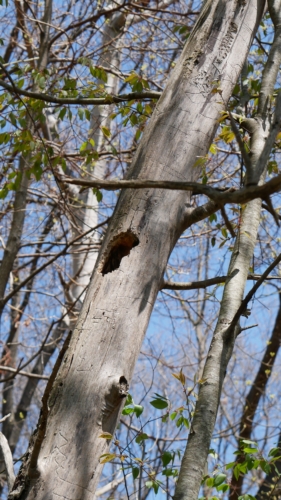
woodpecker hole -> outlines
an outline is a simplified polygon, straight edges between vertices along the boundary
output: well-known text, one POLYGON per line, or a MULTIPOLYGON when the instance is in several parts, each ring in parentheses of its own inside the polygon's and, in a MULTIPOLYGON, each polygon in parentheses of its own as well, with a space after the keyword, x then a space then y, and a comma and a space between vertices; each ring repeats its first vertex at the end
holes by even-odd
POLYGON ((124 398, 128 396, 129 385, 127 379, 123 376, 121 376, 119 380, 119 394, 121 398, 124 398))
POLYGON ((109 246, 109 251, 105 260, 102 270, 102 275, 112 272, 119 268, 121 261, 124 257, 129 255, 132 248, 133 248, 139 244, 139 240, 132 232, 128 231, 128 232, 121 233, 113 239, 109 246))

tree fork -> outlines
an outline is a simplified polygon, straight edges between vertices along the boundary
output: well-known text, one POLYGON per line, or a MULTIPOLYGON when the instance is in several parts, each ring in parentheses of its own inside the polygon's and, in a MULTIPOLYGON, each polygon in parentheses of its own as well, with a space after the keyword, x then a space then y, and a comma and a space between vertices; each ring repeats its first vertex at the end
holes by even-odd
MULTIPOLYGON (((97 486, 101 469, 99 458, 108 448, 106 440, 98 438, 103 431, 114 433, 124 399, 127 383, 131 378, 157 294, 161 286, 168 258, 185 226, 190 210, 190 194, 153 189, 138 192, 128 190, 121 193, 103 244, 78 321, 49 399, 49 410, 45 437, 37 461, 38 478, 30 478, 29 485, 17 498, 45 500, 57 497, 90 500, 97 486), (133 235, 128 254, 122 255, 118 266, 110 266, 110 272, 103 272, 114 241, 121 241, 124 234, 133 235)), ((254 0, 243 2, 236 0, 207 0, 187 44, 160 100, 142 139, 127 178, 196 181, 201 171, 193 166, 198 157, 206 155, 215 132, 223 105, 222 101, 227 102, 240 73, 264 9, 264 1, 254 0), (218 81, 223 98, 214 92, 214 81, 218 81)))

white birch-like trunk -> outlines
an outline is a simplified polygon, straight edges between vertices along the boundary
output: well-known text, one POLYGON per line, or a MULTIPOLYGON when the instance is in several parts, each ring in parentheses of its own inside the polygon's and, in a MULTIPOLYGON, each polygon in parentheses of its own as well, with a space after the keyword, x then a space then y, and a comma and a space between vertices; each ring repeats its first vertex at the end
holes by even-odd
MULTIPOLYGON (((189 194, 148 189, 122 192, 103 243, 82 309, 68 349, 52 388, 44 418, 39 423, 40 434, 34 436, 35 446, 31 456, 32 469, 25 462, 22 475, 16 482, 20 498, 42 500, 60 497, 72 500, 92 500, 101 469, 98 457, 107 450, 107 443, 98 437, 103 432, 114 432, 141 345, 169 256, 179 236, 184 229, 189 208, 189 194), (40 441, 42 433, 46 436, 40 441)), ((259 0, 240 1, 236 0, 207 0, 186 46, 149 123, 132 164, 128 177, 186 181, 197 180, 199 172, 194 166, 197 159, 207 153, 214 134, 223 105, 217 95, 212 92, 214 80, 219 79, 224 101, 228 100, 242 68, 264 8, 264 2, 259 0)))
MULTIPOLYGON (((94 234, 94 237, 89 237, 85 244, 75 248, 75 253, 73 256, 73 270, 74 282, 71 287, 71 293, 74 300, 80 298, 80 306, 85 295, 80 296, 83 291, 87 287, 97 259, 98 251, 94 250, 87 251, 87 246, 98 244, 99 240, 98 235, 94 234)), ((109 69, 118 70, 120 66, 120 54, 118 41, 114 43, 114 38, 118 37, 124 27, 126 19, 123 13, 116 12, 111 18, 104 28, 102 38, 102 46, 106 47, 103 54, 98 62, 104 67, 109 69)), ((98 223, 98 218, 99 204, 95 195, 92 189, 87 189, 77 196, 76 220, 77 228, 73 235, 74 237, 80 233, 87 231, 90 227, 95 227, 98 223)), ((112 112, 112 106, 94 106, 92 111, 90 124, 89 139, 93 139, 95 144, 94 149, 100 153, 105 143, 105 139, 101 127, 107 127, 109 130, 111 121, 109 117, 112 112)), ((106 161, 101 157, 94 167, 89 166, 88 171, 95 178, 103 178, 106 171, 106 161)), ((110 94, 116 94, 118 89, 118 81, 115 75, 108 73, 107 83, 105 85, 106 92, 110 94)))

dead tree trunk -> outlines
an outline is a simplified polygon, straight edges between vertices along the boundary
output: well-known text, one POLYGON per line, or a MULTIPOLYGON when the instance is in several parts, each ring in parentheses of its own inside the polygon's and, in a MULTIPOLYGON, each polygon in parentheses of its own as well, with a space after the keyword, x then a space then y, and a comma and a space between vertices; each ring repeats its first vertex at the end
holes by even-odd
MULTIPOLYGON (((104 241, 82 309, 68 349, 54 383, 33 440, 35 444, 15 483, 13 497, 38 500, 59 497, 71 499, 91 499, 97 485, 101 468, 98 457, 108 449, 105 440, 98 437, 103 432, 114 432, 141 345, 169 256, 190 215, 189 194, 148 189, 140 191, 129 190, 121 194, 104 241)), ((150 121, 133 162, 128 177, 186 181, 197 180, 199 172, 194 165, 199 156, 206 156, 216 128, 218 119, 240 73, 264 8, 264 2, 260 0, 207 0, 187 44, 150 121), (221 89, 222 97, 213 92, 216 80, 221 89)))

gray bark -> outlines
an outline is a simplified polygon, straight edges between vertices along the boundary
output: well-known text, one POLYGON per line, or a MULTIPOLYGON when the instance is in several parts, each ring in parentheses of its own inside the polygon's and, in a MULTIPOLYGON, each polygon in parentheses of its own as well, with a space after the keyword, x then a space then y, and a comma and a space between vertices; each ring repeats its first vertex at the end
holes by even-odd
MULTIPOLYGON (((137 193, 131 190, 121 193, 114 215, 104 241, 84 303, 66 355, 52 389, 48 402, 49 410, 44 440, 36 446, 37 454, 40 447, 36 470, 28 468, 19 498, 51 499, 58 496, 70 499, 91 499, 97 485, 101 468, 98 457, 107 450, 108 444, 98 437, 103 430, 113 434, 141 345, 169 256, 190 215, 189 194, 149 189, 137 193)), ((128 177, 173 180, 197 180, 199 172, 194 166, 198 156, 206 155, 212 140, 223 105, 217 94, 212 93, 214 79, 220 80, 224 102, 229 99, 233 87, 240 73, 263 11, 264 2, 253 0, 244 3, 233 0, 207 0, 176 68, 171 77, 146 130, 131 167, 128 177)))
MULTIPOLYGON (((228 363, 231 357, 236 337, 239 332, 239 323, 233 324, 243 298, 248 272, 253 255, 260 221, 260 215, 262 200, 258 199, 249 202, 243 211, 241 225, 237 236, 228 271, 228 279, 225 286, 218 320, 209 350, 202 377, 205 381, 200 387, 191 430, 182 463, 175 494, 175 500, 193 500, 197 499, 214 429, 222 387, 228 363)), ((263 184, 267 168, 267 163, 270 151, 268 144, 273 145, 272 138, 277 132, 280 127, 281 100, 279 96, 275 104, 275 112, 273 117, 269 104, 269 98, 273 91, 277 75, 276 67, 280 65, 280 56, 275 42, 270 50, 274 51, 274 65, 272 61, 266 65, 263 74, 261 89, 261 97, 255 118, 246 118, 243 122, 251 134, 250 152, 245 159, 246 171, 246 182, 253 184, 263 184)), ((241 492, 232 490, 231 498, 238 498, 241 492)), ((279 26, 276 30, 278 36, 279 26)), ((279 51, 281 46, 279 42, 279 51)))
MULTIPOLYGON (((281 0, 268 0, 268 7, 275 30, 273 42, 263 72, 258 112, 256 119, 260 124, 265 132, 269 130, 269 137, 272 129, 271 118, 271 114, 270 97, 273 93, 281 62, 281 0)), ((273 352, 278 351, 279 343, 279 323, 280 309, 278 315, 276 322, 270 341, 270 347, 266 351, 253 385, 249 393, 246 398, 246 403, 240 425, 240 439, 250 439, 252 430, 252 424, 259 402, 269 378, 268 373, 266 375, 266 363, 270 365, 274 363, 275 357, 273 359, 268 352, 273 352)), ((233 475, 231 484, 230 499, 237 500, 242 493, 242 489, 244 476, 240 475, 237 480, 233 475)), ((274 485, 276 493, 277 488, 273 481, 276 474, 273 470, 267 477, 264 484, 259 491, 258 498, 261 498, 269 492, 274 485)), ((276 110, 275 115, 279 117, 279 127, 281 109, 279 96, 276 103, 276 110)), ((262 168, 261 162, 259 162, 260 166, 254 169, 254 174, 250 177, 255 180, 262 168)), ((253 157, 258 156, 258 151, 259 147, 253 149, 253 157)), ((258 144, 258 137, 253 136, 258 144)), ((244 460, 243 455, 239 459, 244 460)), ((280 467, 279 462, 275 466, 280 467)))
POLYGON ((15 194, 12 223, 8 239, 6 245, 0 269, 0 317, 3 309, 1 304, 1 300, 4 296, 5 291, 14 263, 20 245, 24 222, 25 216, 26 200, 27 196, 28 180, 25 174, 26 167, 28 164, 28 159, 21 156, 19 168, 22 176, 19 188, 15 194))

